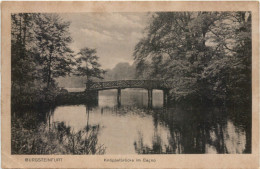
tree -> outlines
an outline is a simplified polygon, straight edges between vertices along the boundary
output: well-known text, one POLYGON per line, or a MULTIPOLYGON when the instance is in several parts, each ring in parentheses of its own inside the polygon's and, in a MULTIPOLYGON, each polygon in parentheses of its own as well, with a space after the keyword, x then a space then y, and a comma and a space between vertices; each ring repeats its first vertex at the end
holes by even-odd
POLYGON ((11 19, 12 23, 11 28, 11 48, 12 94, 12 103, 17 103, 28 104, 46 99, 46 92, 52 87, 53 91, 48 93, 54 94, 57 90, 54 79, 60 76, 64 76, 70 72, 72 68, 71 66, 73 54, 68 45, 72 40, 69 34, 69 23, 62 20, 58 15, 54 14, 24 13, 20 13, 16 14, 12 14, 11 19))
POLYGON ((118 63, 113 69, 107 69, 105 74, 104 75, 104 80, 108 81, 115 80, 128 80, 135 79, 135 69, 134 65, 131 65, 127 62, 122 62, 118 63))
POLYGON ((35 31, 36 45, 36 51, 40 67, 39 72, 41 75, 42 73, 43 81, 47 83, 46 87, 49 88, 51 84, 54 84, 54 80, 55 78, 69 74, 72 69, 71 64, 73 64, 72 60, 73 56, 73 51, 69 47, 69 45, 72 41, 69 31, 69 27, 70 23, 63 21, 59 15, 55 14, 39 14, 35 20, 36 26, 34 30, 35 31))
POLYGON ((100 79, 104 78, 102 76, 105 72, 104 70, 100 68, 101 66, 98 62, 99 57, 96 54, 96 49, 92 49, 85 47, 86 48, 82 48, 78 54, 78 58, 76 59, 77 65, 77 66, 76 70, 74 74, 77 76, 81 76, 86 77, 86 80, 90 82, 91 78, 96 78, 100 79))
POLYGON ((220 98, 230 101, 237 104, 245 104, 250 107, 251 93, 251 58, 252 54, 251 35, 251 12, 233 12, 231 13, 227 13, 223 19, 215 27, 210 30, 212 35, 211 37, 216 44, 218 44, 215 51, 216 55, 210 62, 207 68, 204 69, 203 78, 210 83, 212 89, 216 94, 214 95, 222 95, 220 98))
POLYGON ((198 91, 201 86, 198 82, 199 78, 204 66, 206 65, 212 56, 212 51, 211 47, 206 46, 206 35, 209 29, 220 16, 215 12, 158 12, 160 13, 155 13, 150 24, 147 28, 147 35, 136 46, 134 53, 135 63, 137 66, 138 72, 143 73, 139 70, 149 71, 148 78, 161 78, 167 80, 171 80, 175 81, 175 91, 175 96, 180 95, 180 96, 193 95, 199 93, 198 91), (143 68, 148 67, 148 70, 143 68), (144 67, 143 65, 148 65, 144 67))
POLYGON ((24 92, 25 86, 30 84, 34 81, 36 77, 35 72, 35 65, 34 63, 35 59, 32 54, 31 49, 33 36, 33 32, 29 28, 33 26, 33 16, 34 15, 25 13, 26 14, 13 14, 11 17, 12 24, 11 29, 11 55, 12 85, 12 90, 19 90, 20 94, 24 92), (19 89, 16 88, 18 87, 19 89))
POLYGON ((248 12, 159 12, 154 14, 149 25, 146 27, 146 36, 138 42, 135 48, 134 55, 135 64, 139 75, 149 79, 158 78, 175 81, 175 85, 171 93, 179 98, 185 98, 193 96, 196 98, 205 98, 211 100, 217 100, 224 101, 228 99, 233 101, 237 100, 242 101, 243 99, 238 99, 239 91, 246 95, 247 99, 242 102, 248 103, 250 96, 251 52, 251 14, 248 12))

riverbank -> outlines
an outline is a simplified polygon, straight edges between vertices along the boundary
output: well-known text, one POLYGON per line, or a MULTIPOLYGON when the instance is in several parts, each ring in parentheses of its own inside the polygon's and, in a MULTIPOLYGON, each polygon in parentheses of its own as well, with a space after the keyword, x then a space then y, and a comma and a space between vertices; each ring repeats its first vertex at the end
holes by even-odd
POLYGON ((97 104, 98 102, 98 93, 97 91, 93 91, 89 92, 84 91, 82 92, 68 92, 60 94, 55 98, 55 101, 56 105, 73 104, 97 104))
POLYGON ((28 119, 20 118, 12 118, 12 123, 11 132, 12 140, 11 144, 12 148, 12 154, 105 154, 105 148, 97 144, 97 135, 99 130, 99 126, 89 126, 86 128, 76 132, 70 127, 65 125, 64 122, 57 123, 49 125, 49 124, 43 122, 35 124, 32 122, 37 119, 30 117, 28 119))

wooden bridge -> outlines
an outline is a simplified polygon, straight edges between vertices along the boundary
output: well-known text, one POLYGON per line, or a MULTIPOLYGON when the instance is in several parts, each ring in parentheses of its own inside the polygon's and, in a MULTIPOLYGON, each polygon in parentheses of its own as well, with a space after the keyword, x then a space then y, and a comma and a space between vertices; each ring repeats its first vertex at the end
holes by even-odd
POLYGON ((174 84, 172 81, 152 80, 120 80, 116 81, 96 82, 87 82, 86 85, 86 92, 95 93, 97 93, 96 94, 98 98, 98 91, 101 90, 117 89, 118 90, 117 95, 117 99, 118 105, 121 105, 121 89, 132 88, 138 88, 147 89, 148 91, 148 106, 151 107, 152 107, 152 91, 153 89, 162 90, 163 92, 163 101, 164 105, 167 105, 169 98, 169 90, 173 88, 174 84))

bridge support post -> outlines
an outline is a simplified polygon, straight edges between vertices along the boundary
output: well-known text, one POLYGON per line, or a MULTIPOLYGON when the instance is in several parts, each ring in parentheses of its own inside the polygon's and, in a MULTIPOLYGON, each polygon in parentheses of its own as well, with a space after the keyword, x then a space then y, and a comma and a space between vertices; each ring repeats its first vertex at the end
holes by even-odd
POLYGON ((151 108, 152 106, 152 99, 153 101, 152 96, 152 89, 148 89, 148 107, 151 108))
POLYGON ((118 106, 121 106, 121 89, 119 87, 117 94, 117 100, 118 106))
POLYGON ((169 89, 164 89, 163 92, 163 106, 168 106, 169 102, 169 89))

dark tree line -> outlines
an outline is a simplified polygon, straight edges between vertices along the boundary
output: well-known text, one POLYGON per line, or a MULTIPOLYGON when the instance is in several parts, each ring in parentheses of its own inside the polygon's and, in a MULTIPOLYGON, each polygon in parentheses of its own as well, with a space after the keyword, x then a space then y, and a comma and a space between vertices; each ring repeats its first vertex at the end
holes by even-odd
POLYGON ((12 14, 11 18, 12 22, 11 29, 11 57, 12 71, 11 69, 12 77, 12 103, 17 103, 28 104, 41 101, 52 101, 60 91, 57 86, 55 79, 59 77, 63 77, 67 75, 72 74, 79 76, 84 76, 88 78, 93 77, 101 78, 104 71, 100 68, 100 64, 98 62, 98 56, 96 56, 96 49, 82 48, 78 54, 71 50, 69 46, 72 41, 69 31, 70 23, 65 21, 57 14, 42 14, 20 13, 18 14, 12 14))
MULTIPOLYGON (((145 31, 147 35, 135 46, 134 57, 138 78, 149 79, 153 79, 172 80, 176 82, 174 88, 171 92, 176 100, 180 100, 191 98, 203 101, 203 99, 220 102, 234 102, 240 104, 245 103, 249 105, 251 97, 251 57, 252 53, 251 36, 251 12, 160 12, 154 14, 150 22, 145 31)), ((70 23, 63 20, 56 14, 42 14, 21 13, 17 14, 12 14, 11 46, 12 78, 12 101, 16 102, 20 102, 24 101, 29 103, 41 100, 52 100, 58 91, 57 85, 54 79, 71 74, 78 76, 85 76, 86 80, 94 77, 101 78, 104 72, 100 67, 95 49, 83 48, 77 54, 68 47, 72 40, 69 33, 70 23)))
POLYGON ((250 106, 251 92, 251 58, 252 54, 251 35, 251 12, 158 12, 153 15, 150 22, 145 31, 146 33, 145 37, 141 39, 135 48, 134 55, 138 78, 153 79, 172 80, 176 82, 174 88, 171 92, 172 96, 178 101, 189 98, 202 101, 206 100, 215 102, 245 104, 250 106))

